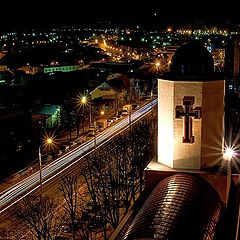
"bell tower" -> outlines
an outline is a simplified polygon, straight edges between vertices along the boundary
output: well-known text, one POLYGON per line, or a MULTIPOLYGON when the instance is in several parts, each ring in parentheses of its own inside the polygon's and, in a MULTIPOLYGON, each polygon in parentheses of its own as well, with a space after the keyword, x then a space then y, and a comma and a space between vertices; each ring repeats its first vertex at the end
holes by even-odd
POLYGON ((214 64, 212 56, 205 47, 195 42, 190 42, 178 48, 173 56, 170 71, 163 76, 162 79, 158 79, 158 145, 157 160, 156 164, 150 164, 147 169, 154 169, 158 170, 158 176, 163 177, 169 174, 180 172, 195 174, 205 179, 218 193, 223 203, 227 205, 231 179, 231 175, 230 162, 223 159, 224 143, 224 134, 225 82, 224 78, 221 74, 214 72, 214 64))
POLYGON ((205 47, 194 42, 190 42, 177 49, 172 59, 171 71, 158 81, 158 162, 175 169, 179 169, 200 170, 209 168, 219 163, 222 158, 224 137, 224 104, 225 80, 214 72, 214 66, 212 57, 205 47))

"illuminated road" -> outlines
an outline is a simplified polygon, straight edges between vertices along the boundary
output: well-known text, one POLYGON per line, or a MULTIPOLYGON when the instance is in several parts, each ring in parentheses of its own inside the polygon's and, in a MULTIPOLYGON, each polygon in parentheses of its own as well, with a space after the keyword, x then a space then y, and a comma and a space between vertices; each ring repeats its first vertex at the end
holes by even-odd
MULTIPOLYGON (((97 135, 95 139, 92 139, 79 146, 68 152, 68 153, 49 164, 42 169, 42 173, 43 185, 47 183, 64 172, 81 159, 92 151, 93 151, 95 146, 99 146, 105 143, 111 139, 115 135, 129 126, 129 122, 133 123, 135 121, 146 115, 157 103, 157 98, 151 102, 145 105, 132 113, 130 117, 127 117, 112 126, 100 134, 97 135)), ((32 192, 39 189, 40 185, 40 181, 39 172, 37 172, 21 181, 10 188, 2 192, 0 196, 0 215, 15 204, 17 202, 32 192)))

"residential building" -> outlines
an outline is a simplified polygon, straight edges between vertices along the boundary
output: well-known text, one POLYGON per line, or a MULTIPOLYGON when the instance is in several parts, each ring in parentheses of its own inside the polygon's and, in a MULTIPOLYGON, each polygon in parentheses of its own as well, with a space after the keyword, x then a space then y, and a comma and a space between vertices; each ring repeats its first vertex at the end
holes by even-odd
POLYGON ((64 66, 48 66, 43 68, 43 72, 46 73, 62 72, 69 72, 76 71, 81 69, 80 65, 68 65, 64 66))
POLYGON ((27 65, 25 66, 24 66, 20 68, 16 69, 19 70, 20 70, 26 73, 27 74, 34 74, 38 73, 42 71, 41 68, 27 65))
POLYGON ((42 106, 40 106, 33 111, 32 116, 32 121, 33 127, 38 128, 45 128, 50 129, 59 127, 61 123, 61 119, 60 117, 61 111, 61 107, 58 105, 54 105, 46 104, 42 106))

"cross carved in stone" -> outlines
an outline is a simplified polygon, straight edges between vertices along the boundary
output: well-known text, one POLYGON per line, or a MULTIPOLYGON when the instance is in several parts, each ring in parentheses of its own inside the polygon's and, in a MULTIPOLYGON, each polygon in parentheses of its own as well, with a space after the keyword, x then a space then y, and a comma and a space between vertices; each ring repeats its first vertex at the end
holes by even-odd
POLYGON ((201 117, 201 107, 195 107, 193 110, 193 106, 195 98, 192 96, 184 96, 183 101, 183 106, 178 105, 176 108, 175 116, 178 120, 179 119, 183 118, 184 124, 184 135, 182 138, 182 142, 185 143, 194 143, 194 138, 192 128, 192 119, 200 119, 201 117))

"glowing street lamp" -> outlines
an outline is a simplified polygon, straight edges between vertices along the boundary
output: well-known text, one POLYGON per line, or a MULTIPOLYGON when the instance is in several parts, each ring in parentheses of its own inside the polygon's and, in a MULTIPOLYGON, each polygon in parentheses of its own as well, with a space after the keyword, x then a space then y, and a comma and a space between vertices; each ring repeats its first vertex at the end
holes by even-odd
POLYGON ((223 154, 223 159, 228 161, 232 161, 231 160, 234 155, 234 153, 233 149, 229 148, 226 148, 223 154))
POLYGON ((232 148, 226 147, 228 148, 225 148, 223 155, 223 160, 227 161, 226 162, 228 174, 231 174, 231 161, 234 155, 234 150, 232 148))
POLYGON ((81 101, 82 104, 86 104, 87 102, 87 97, 86 96, 82 96, 81 101))
POLYGON ((90 98, 89 97, 88 91, 86 94, 82 94, 78 95, 76 99, 77 105, 80 108, 78 109, 82 108, 82 121, 83 135, 84 133, 84 118, 85 110, 85 106, 89 106, 89 126, 91 126, 92 122, 92 103, 90 98))
POLYGON ((46 142, 48 143, 46 144, 52 144, 53 143, 53 139, 51 138, 47 138, 46 142))
POLYGON ((83 107, 83 116, 82 121, 83 133, 84 135, 84 112, 85 108, 84 107, 87 103, 87 96, 82 96, 81 99, 81 104, 83 107))
POLYGON ((160 62, 156 62, 155 64, 156 68, 159 68, 160 66, 160 62))
POLYGON ((152 69, 158 76, 158 73, 162 73, 162 72, 166 71, 166 65, 165 61, 163 57, 156 59, 153 63, 153 69, 152 69))
POLYGON ((38 150, 39 156, 39 170, 40 180, 40 184, 41 196, 43 191, 42 182, 42 158, 41 149, 42 145, 45 146, 48 145, 52 145, 53 143, 53 138, 49 137, 48 137, 44 140, 43 144, 39 146, 38 150))

